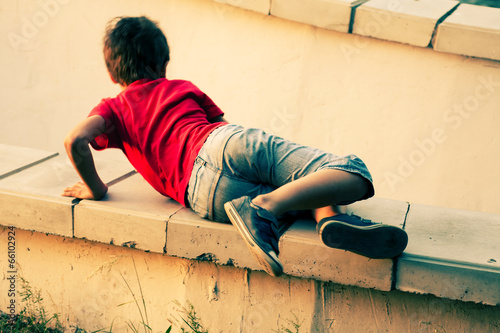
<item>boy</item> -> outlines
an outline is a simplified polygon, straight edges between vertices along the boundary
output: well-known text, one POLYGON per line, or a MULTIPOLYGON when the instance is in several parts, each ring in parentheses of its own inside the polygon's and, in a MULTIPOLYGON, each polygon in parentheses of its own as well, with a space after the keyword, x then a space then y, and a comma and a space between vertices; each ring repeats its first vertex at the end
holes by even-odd
POLYGON ((83 182, 65 189, 63 195, 78 198, 100 200, 109 190, 96 173, 89 145, 98 150, 109 148, 120 148, 138 172, 159 192, 194 210, 201 217, 221 222, 233 222, 254 256, 265 271, 274 276, 280 275, 283 269, 278 257, 278 243, 277 218, 291 210, 312 210, 320 237, 327 246, 351 251, 372 258, 391 258, 400 254, 407 245, 407 235, 401 228, 378 224, 340 213, 336 205, 350 203, 373 196, 374 192, 371 177, 363 162, 354 155, 341 157, 308 147, 302 146, 265 133, 258 129, 248 129, 225 122, 221 111, 210 98, 188 81, 165 79, 170 49, 165 36, 156 24, 145 17, 114 18, 108 23, 104 40, 104 58, 112 81, 121 85, 122 91, 117 97, 104 99, 90 112, 89 116, 69 133, 65 140, 67 153, 83 182))

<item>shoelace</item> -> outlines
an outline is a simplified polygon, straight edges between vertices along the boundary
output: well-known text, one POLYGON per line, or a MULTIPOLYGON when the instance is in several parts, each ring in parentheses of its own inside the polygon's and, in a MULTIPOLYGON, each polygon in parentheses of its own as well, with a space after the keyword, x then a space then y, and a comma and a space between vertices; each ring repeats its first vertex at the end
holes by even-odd
POLYGON ((279 248, 278 244, 279 240, 279 231, 277 226, 275 222, 264 219, 262 220, 269 221, 269 223, 263 222, 260 223, 260 228, 261 237, 268 242, 276 253, 277 254, 279 254, 279 248))
POLYGON ((262 230, 265 235, 267 236, 270 241, 270 245, 271 245, 276 254, 279 254, 279 248, 278 244, 279 236, 279 232, 277 226, 272 221, 267 229, 266 227, 265 230, 262 230))

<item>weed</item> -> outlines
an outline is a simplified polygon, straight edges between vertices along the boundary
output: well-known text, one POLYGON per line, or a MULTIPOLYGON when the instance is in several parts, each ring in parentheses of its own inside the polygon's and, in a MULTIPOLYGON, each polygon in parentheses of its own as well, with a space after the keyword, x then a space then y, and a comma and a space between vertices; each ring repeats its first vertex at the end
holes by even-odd
POLYGON ((178 312, 182 313, 181 320, 188 326, 188 330, 186 330, 181 323, 180 328, 182 333, 208 333, 208 330, 204 328, 201 322, 199 317, 198 317, 193 305, 189 302, 190 301, 186 302, 186 306, 182 306, 179 301, 174 301, 174 303, 178 308, 178 312))
MULTIPOLYGON (((21 284, 19 295, 24 306, 20 313, 13 318, 7 314, 0 311, 0 333, 62 333, 66 332, 60 322, 58 313, 48 316, 43 304, 43 299, 41 295, 41 291, 33 288, 25 278, 19 277, 21 284)), ((140 324, 135 324, 130 320, 126 322, 130 331, 134 333, 153 333, 149 320, 145 298, 134 258, 132 257, 138 288, 138 293, 134 291, 131 285, 125 278, 121 272, 119 274, 127 287, 133 299, 132 301, 120 304, 118 306, 135 303, 141 319, 140 324)), ((176 321, 182 333, 208 333, 208 330, 204 328, 192 304, 187 301, 186 306, 182 306, 180 302, 174 301, 177 306, 180 320, 176 321)), ((92 277, 106 268, 112 267, 121 257, 116 257, 102 265, 86 279, 92 278, 92 277)), ((96 331, 90 332, 75 326, 73 333, 112 333, 113 329, 113 322, 109 330, 101 329, 96 331)), ((172 324, 164 333, 171 333, 173 326, 172 324)))
POLYGON ((277 330, 273 330, 274 332, 279 333, 299 333, 300 326, 301 326, 304 321, 299 322, 299 318, 296 314, 292 312, 294 319, 291 320, 289 319, 284 320, 287 322, 286 327, 283 325, 279 325, 281 326, 277 330), (289 326, 289 325, 292 325, 291 330, 289 326))
POLYGON ((56 313, 51 316, 48 316, 43 306, 43 299, 40 290, 33 289, 28 281, 21 277, 19 277, 21 284, 19 295, 24 306, 20 313, 12 317, 4 313, 0 313, 0 332, 9 332, 29 333, 33 332, 48 333, 56 333, 63 332, 63 328, 59 320, 59 314, 56 313))
MULTIPOLYGON (((144 332, 145 333, 153 333, 149 320, 145 299, 136 264, 133 256, 131 256, 135 273, 137 283, 139 291, 139 295, 136 296, 136 292, 132 288, 131 284, 126 280, 123 274, 119 270, 119 274, 127 287, 133 299, 131 301, 119 304, 118 307, 133 303, 135 303, 141 319, 137 325, 131 319, 125 322, 131 332, 136 333, 144 332)), ((106 262, 95 270, 86 280, 90 279, 98 273, 103 271, 104 269, 113 267, 117 261, 126 256, 117 256, 106 262)), ((164 332, 166 333, 170 333, 172 329, 172 325, 164 332)), ((112 324, 107 333, 112 333, 113 327, 113 322, 112 324)))
MULTIPOLYGON (((135 294, 132 289, 130 285, 124 277, 121 272, 119 273, 121 277, 125 283, 132 296, 134 300, 133 301, 136 305, 140 315, 141 319, 140 326, 139 324, 137 328, 131 321, 126 322, 130 329, 135 333, 139 333, 139 329, 142 325, 145 333, 152 332, 149 322, 149 320, 143 292, 134 258, 132 255, 132 259, 137 281, 139 288, 140 294, 140 298, 142 305, 142 310, 141 305, 137 299, 135 294)), ((117 306, 122 306, 132 302, 127 302, 129 303, 124 303, 117 306)))

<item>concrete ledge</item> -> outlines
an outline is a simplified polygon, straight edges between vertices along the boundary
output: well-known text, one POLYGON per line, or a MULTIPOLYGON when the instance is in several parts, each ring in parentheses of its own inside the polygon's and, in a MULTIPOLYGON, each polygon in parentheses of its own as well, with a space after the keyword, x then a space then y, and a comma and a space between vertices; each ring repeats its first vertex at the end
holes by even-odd
POLYGON ((267 15, 269 14, 271 2, 270 0, 215 0, 215 1, 223 4, 227 4, 232 6, 253 11, 267 15))
MULTIPOLYGON (((126 324, 143 322, 126 282, 136 295, 143 295, 152 332, 165 332, 173 321, 181 321, 180 310, 172 301, 192 304, 205 329, 211 332, 274 332, 289 330, 295 332, 291 322, 300 323, 299 332, 497 332, 500 324, 500 307, 495 307, 397 291, 386 292, 288 276, 274 278, 262 272, 218 265, 212 262, 185 259, 118 246, 15 229, 17 249, 16 254, 18 264, 22 270, 19 275, 29 282, 34 291, 41 290, 44 301, 42 305, 48 315, 59 313, 59 319, 71 333, 77 326, 90 332, 103 331, 125 332, 131 330, 126 324)), ((6 296, 0 298, 0 310, 7 313, 10 299, 6 296)), ((0 280, 0 290, 8 290, 10 286, 9 275, 0 280)), ((7 246, 0 246, 0 258, 7 258, 7 246)), ((0 226, 0 239, 6 239, 9 231, 0 226)), ((173 331, 180 331, 177 326, 173 331)))
POLYGON ((356 9, 353 33, 361 35, 423 47, 427 47, 430 43, 436 26, 439 19, 459 5, 458 1, 442 0, 400 0, 396 1, 392 0, 372 0, 363 4, 356 9))
POLYGON ((167 242, 166 253, 173 256, 191 259, 214 262, 218 264, 227 265, 254 270, 262 270, 248 250, 243 240, 234 227, 230 224, 213 222, 201 219, 192 211, 184 208, 175 215, 169 220, 167 228, 167 242))
POLYGON ((409 236, 409 243, 404 255, 398 260, 396 288, 405 291, 423 293, 428 293, 447 298, 478 302, 491 305, 496 305, 500 303, 500 233, 500 215, 412 204, 406 221, 405 228, 409 236))
MULTIPOLYGON (((73 167, 66 157, 59 155, 44 162, 30 167, 26 166, 19 172, 0 180, 0 204, 2 211, 0 218, 0 225, 13 226, 23 229, 49 233, 65 236, 73 237, 73 206, 79 201, 71 198, 61 196, 63 188, 73 185, 80 180, 73 167)), ((119 160, 105 158, 113 154, 102 154, 94 159, 103 181, 109 182, 124 175, 133 170, 130 164, 122 156, 119 160)), ((25 151, 26 155, 22 160, 26 160, 33 152, 25 151)))
POLYGON ((457 10, 446 19, 443 23, 439 25, 434 46, 435 50, 445 52, 496 60, 500 60, 500 8, 492 8, 465 4, 461 4, 457 10))
POLYGON ((448 260, 442 260, 435 257, 416 256, 409 254, 404 254, 398 261, 397 279, 396 288, 403 291, 421 294, 431 294, 443 298, 459 300, 469 302, 473 302, 496 306, 500 306, 500 291, 498 287, 500 284, 500 270, 492 266, 474 264, 463 262, 448 260))
POLYGON ((329 281, 345 285, 357 286, 387 291, 391 290, 392 278, 393 260, 388 259, 380 260, 371 260, 356 254, 336 249, 329 248, 321 242, 315 229, 316 225, 314 221, 310 220, 302 220, 295 223, 280 241, 280 259, 283 264, 285 273, 294 276, 299 276, 324 281, 329 281))
POLYGON ((166 223, 170 216, 180 209, 180 205, 171 199, 165 197, 156 192, 139 174, 135 174, 112 186, 112 188, 103 200, 99 201, 83 200, 75 207, 74 218, 75 237, 124 246, 160 253, 164 252, 166 237, 166 223))
MULTIPOLYGON (((396 289, 407 292, 429 294, 444 298, 494 305, 500 304, 500 215, 428 206, 378 198, 373 198, 348 206, 347 211, 375 221, 402 227, 409 233, 409 246, 402 256, 393 260, 371 260, 355 254, 325 247, 316 234, 314 221, 301 219, 289 228, 284 223, 280 242, 280 257, 284 265, 285 273, 291 276, 385 291, 396 289)), ((112 185, 106 198, 102 201, 74 200, 59 195, 63 188, 77 181, 78 177, 67 160, 60 155, 0 180, 1 225, 70 237, 83 238, 107 244, 130 247, 150 252, 254 270, 261 270, 233 226, 201 219, 193 212, 158 194, 137 174, 130 175, 131 167, 127 161, 106 158, 106 154, 98 153, 95 157, 97 167, 104 180, 112 185)))
POLYGON ((273 0, 271 6, 271 15, 282 18, 298 22, 309 24, 318 27, 347 33, 349 30, 351 19, 352 8, 366 1, 367 0, 332 0, 328 1, 320 0, 273 0))
POLYGON ((0 189, 0 204, 2 208, 0 216, 0 224, 6 226, 13 226, 20 229, 29 230, 69 237, 73 237, 73 202, 72 198, 56 199, 17 193, 0 189))
POLYGON ((2 179, 49 159, 58 155, 58 153, 23 147, 16 147, 4 144, 0 144, 0 155, 2 158, 0 161, 0 179, 2 179))
POLYGON ((432 47, 437 51, 496 60, 500 60, 500 24, 498 20, 500 9, 466 4, 453 0, 297 0, 213 0, 217 2, 293 21, 307 24, 321 28, 397 42, 422 47, 432 47))
MULTIPOLYGON (((302 220, 295 223, 281 239, 280 244, 281 253, 280 258, 283 263, 285 273, 296 276, 300 276, 349 285, 386 290, 391 290, 393 275, 393 260, 372 260, 356 254, 326 247, 320 240, 316 231, 316 225, 314 221, 306 221, 302 220)), ((352 213, 376 221, 401 227, 403 226, 408 208, 408 203, 378 198, 374 198, 369 200, 356 203, 348 207, 347 213, 352 213)))

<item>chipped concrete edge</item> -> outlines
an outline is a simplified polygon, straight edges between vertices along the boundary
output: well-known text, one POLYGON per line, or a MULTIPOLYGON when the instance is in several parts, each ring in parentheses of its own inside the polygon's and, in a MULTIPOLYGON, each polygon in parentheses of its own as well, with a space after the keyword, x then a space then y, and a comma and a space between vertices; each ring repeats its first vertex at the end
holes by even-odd
POLYGON ((500 268, 483 264, 471 263, 454 260, 441 260, 443 259, 424 256, 417 256, 410 254, 403 254, 399 259, 395 284, 394 285, 395 289, 405 292, 420 294, 430 294, 439 298, 443 298, 476 303, 492 306, 500 306, 500 290, 498 287, 500 284, 500 268), (414 271, 419 271, 420 274, 415 275, 414 271))

